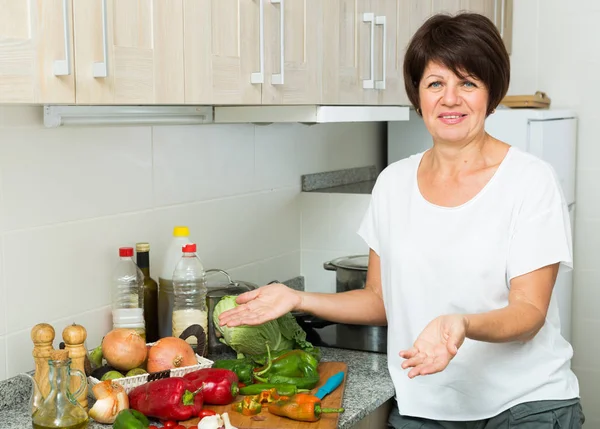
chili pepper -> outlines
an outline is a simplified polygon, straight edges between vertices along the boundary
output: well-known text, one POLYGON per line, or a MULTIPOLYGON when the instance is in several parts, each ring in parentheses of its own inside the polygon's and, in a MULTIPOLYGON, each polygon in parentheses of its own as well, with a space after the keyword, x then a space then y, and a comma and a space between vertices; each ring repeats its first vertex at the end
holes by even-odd
POLYGON ((177 420, 175 421, 187 420, 199 414, 203 404, 203 396, 199 389, 194 389, 193 383, 180 377, 173 377, 153 381, 146 383, 135 388, 129 393, 129 402, 130 408, 137 410, 149 417, 153 417, 164 420, 177 420))
POLYGON ((120 411, 115 420, 113 424, 113 429, 144 429, 149 428, 149 421, 147 417, 142 413, 136 410, 130 409, 125 409, 120 411))
POLYGON ((252 378, 253 370, 256 366, 251 359, 247 358, 242 359, 237 359, 219 360, 214 363, 212 367, 217 368, 228 369, 234 372, 237 376, 240 382, 247 384, 252 383, 252 378))
POLYGON ((216 415, 216 412, 212 410, 207 409, 202 409, 198 415, 200 421, 202 418, 213 415, 216 415))
MULTIPOLYGON (((263 366, 267 364, 268 360, 269 352, 264 353, 259 355, 254 355, 246 359, 250 359, 258 365, 263 366)), ((315 347, 302 350, 310 355, 319 362, 320 362, 322 356, 320 348, 315 347)), ((276 359, 282 355, 293 351, 293 349, 285 349, 278 351, 270 352, 272 359, 276 359)))
POLYGON ((295 386, 300 394, 304 390, 308 390, 312 389, 318 385, 320 378, 317 372, 316 374, 310 374, 303 377, 289 377, 276 374, 269 376, 268 380, 270 384, 275 384, 277 385, 286 384, 295 386))
POLYGON ((254 396, 246 396, 243 400, 232 404, 232 409, 246 416, 250 416, 255 415, 260 413, 262 409, 262 404, 256 400, 258 399, 254 396))
POLYGON ((299 421, 314 422, 320 420, 322 413, 339 413, 345 410, 342 408, 322 408, 320 399, 313 395, 300 393, 293 396, 287 400, 279 400, 268 405, 268 411, 272 414, 288 418, 299 421))
POLYGON ((237 396, 239 391, 238 384, 238 376, 232 371, 227 369, 217 368, 203 368, 184 375, 183 378, 191 383, 194 390, 201 389, 205 404, 224 405, 232 403, 237 396))
POLYGON ((255 395, 268 390, 275 388, 277 393, 280 395, 284 395, 289 396, 306 391, 307 392, 310 390, 306 389, 298 389, 296 385, 290 384, 269 384, 260 383, 240 388, 240 395, 255 395))
MULTIPOLYGON (((283 354, 275 359, 269 359, 267 365, 254 370, 254 378, 260 382, 264 383, 279 384, 293 384, 297 387, 303 389, 311 389, 315 387, 319 380, 318 369, 318 361, 311 355, 301 350, 293 350, 283 354)), ((267 351, 269 354, 269 349, 267 344, 267 351)))

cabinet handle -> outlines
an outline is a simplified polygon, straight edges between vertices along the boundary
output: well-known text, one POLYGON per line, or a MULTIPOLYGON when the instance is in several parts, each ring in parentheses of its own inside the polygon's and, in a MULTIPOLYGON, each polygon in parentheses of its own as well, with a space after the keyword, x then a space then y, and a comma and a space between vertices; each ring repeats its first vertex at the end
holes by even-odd
POLYGON ((69 23, 68 12, 68 0, 63 0, 63 18, 64 30, 63 28, 64 36, 65 60, 55 60, 53 64, 53 71, 55 76, 66 76, 71 74, 71 62, 70 39, 69 23))
POLYGON ((386 41, 387 36, 386 29, 386 16, 377 16, 375 19, 375 25, 381 25, 382 27, 382 80, 376 81, 375 84, 376 89, 380 90, 384 90, 386 87, 386 56, 387 52, 386 41))
POLYGON ((285 53, 284 36, 285 31, 284 22, 284 0, 271 0, 272 4, 280 4, 280 74, 273 74, 271 80, 272 85, 284 85, 284 64, 285 60, 284 57, 285 53))
POLYGON ((102 28, 103 50, 103 62, 97 62, 93 63, 93 77, 98 78, 103 78, 107 77, 107 59, 108 54, 107 25, 107 0, 102 0, 102 28))
POLYGON ((501 38, 504 38, 504 26, 505 14, 505 10, 506 0, 501 0, 501 7, 500 26, 500 32, 501 38))
POLYGON ((363 22, 370 22, 371 25, 370 30, 370 79, 363 79, 363 89, 374 89, 374 22, 375 20, 374 13, 363 13, 363 22))
POLYGON ((251 74, 251 84, 264 84, 264 13, 263 0, 259 0, 259 33, 260 71, 251 74))

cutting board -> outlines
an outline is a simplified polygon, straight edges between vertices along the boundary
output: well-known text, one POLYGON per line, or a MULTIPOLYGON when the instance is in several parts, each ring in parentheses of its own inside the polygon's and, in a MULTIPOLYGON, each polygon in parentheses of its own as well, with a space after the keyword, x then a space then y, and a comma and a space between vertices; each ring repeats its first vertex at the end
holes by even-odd
MULTIPOLYGON (((258 416, 264 417, 264 420, 252 420, 252 416, 245 416, 231 409, 231 405, 220 406, 206 405, 204 408, 213 410, 220 414, 227 412, 230 418, 231 424, 239 429, 271 429, 275 428, 298 429, 335 429, 338 427, 339 413, 323 414, 320 420, 316 422, 301 422, 270 414, 267 409, 268 405, 265 404, 261 412, 258 416)), ((320 379, 319 384, 310 392, 315 394, 319 387, 325 383, 329 377, 343 370, 346 375, 341 385, 322 400, 322 408, 341 408, 342 401, 347 377, 347 365, 342 362, 321 362, 318 368, 320 379)), ((197 418, 180 423, 187 427, 199 424, 197 418)), ((238 396, 236 402, 243 399, 243 396, 238 396)))

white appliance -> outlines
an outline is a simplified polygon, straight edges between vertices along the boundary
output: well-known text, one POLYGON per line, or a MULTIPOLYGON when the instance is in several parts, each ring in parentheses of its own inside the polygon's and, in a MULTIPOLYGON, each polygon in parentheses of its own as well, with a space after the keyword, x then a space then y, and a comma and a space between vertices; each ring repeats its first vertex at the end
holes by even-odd
MULTIPOLYGON (((576 141, 577 137, 577 117, 573 111, 565 110, 508 109, 499 109, 486 120, 486 131, 491 135, 511 145, 535 155, 551 164, 556 171, 569 207, 571 227, 574 234, 576 141)), ((411 108, 409 122, 388 122, 388 164, 428 149, 432 144, 432 139, 425 127, 422 118, 411 108)), ((573 271, 560 273, 555 284, 554 297, 558 303, 563 337, 570 342, 571 336, 571 317, 573 281, 573 271)))

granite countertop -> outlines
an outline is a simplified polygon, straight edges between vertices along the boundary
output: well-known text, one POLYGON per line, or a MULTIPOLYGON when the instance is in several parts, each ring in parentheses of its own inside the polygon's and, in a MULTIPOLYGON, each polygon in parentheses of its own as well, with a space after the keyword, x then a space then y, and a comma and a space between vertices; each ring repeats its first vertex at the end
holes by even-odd
MULTIPOLYGON (((347 429, 351 427, 368 414, 374 411, 388 400, 394 396, 394 388, 387 367, 387 356, 383 354, 322 347, 322 361, 341 361, 348 364, 348 373, 342 406, 346 409, 340 416, 339 429, 347 429)), ((23 377, 16 377, 12 383, 6 384, 0 390, 0 429, 21 429, 31 427, 31 418, 28 412, 29 406, 29 392, 22 389, 29 389, 30 383, 23 377), (12 406, 2 409, 2 395, 15 395, 19 397, 12 406)), ((89 429, 108 429, 113 425, 99 424, 90 419, 89 429)), ((231 356, 208 356, 213 360, 226 357, 231 358, 231 356)))

